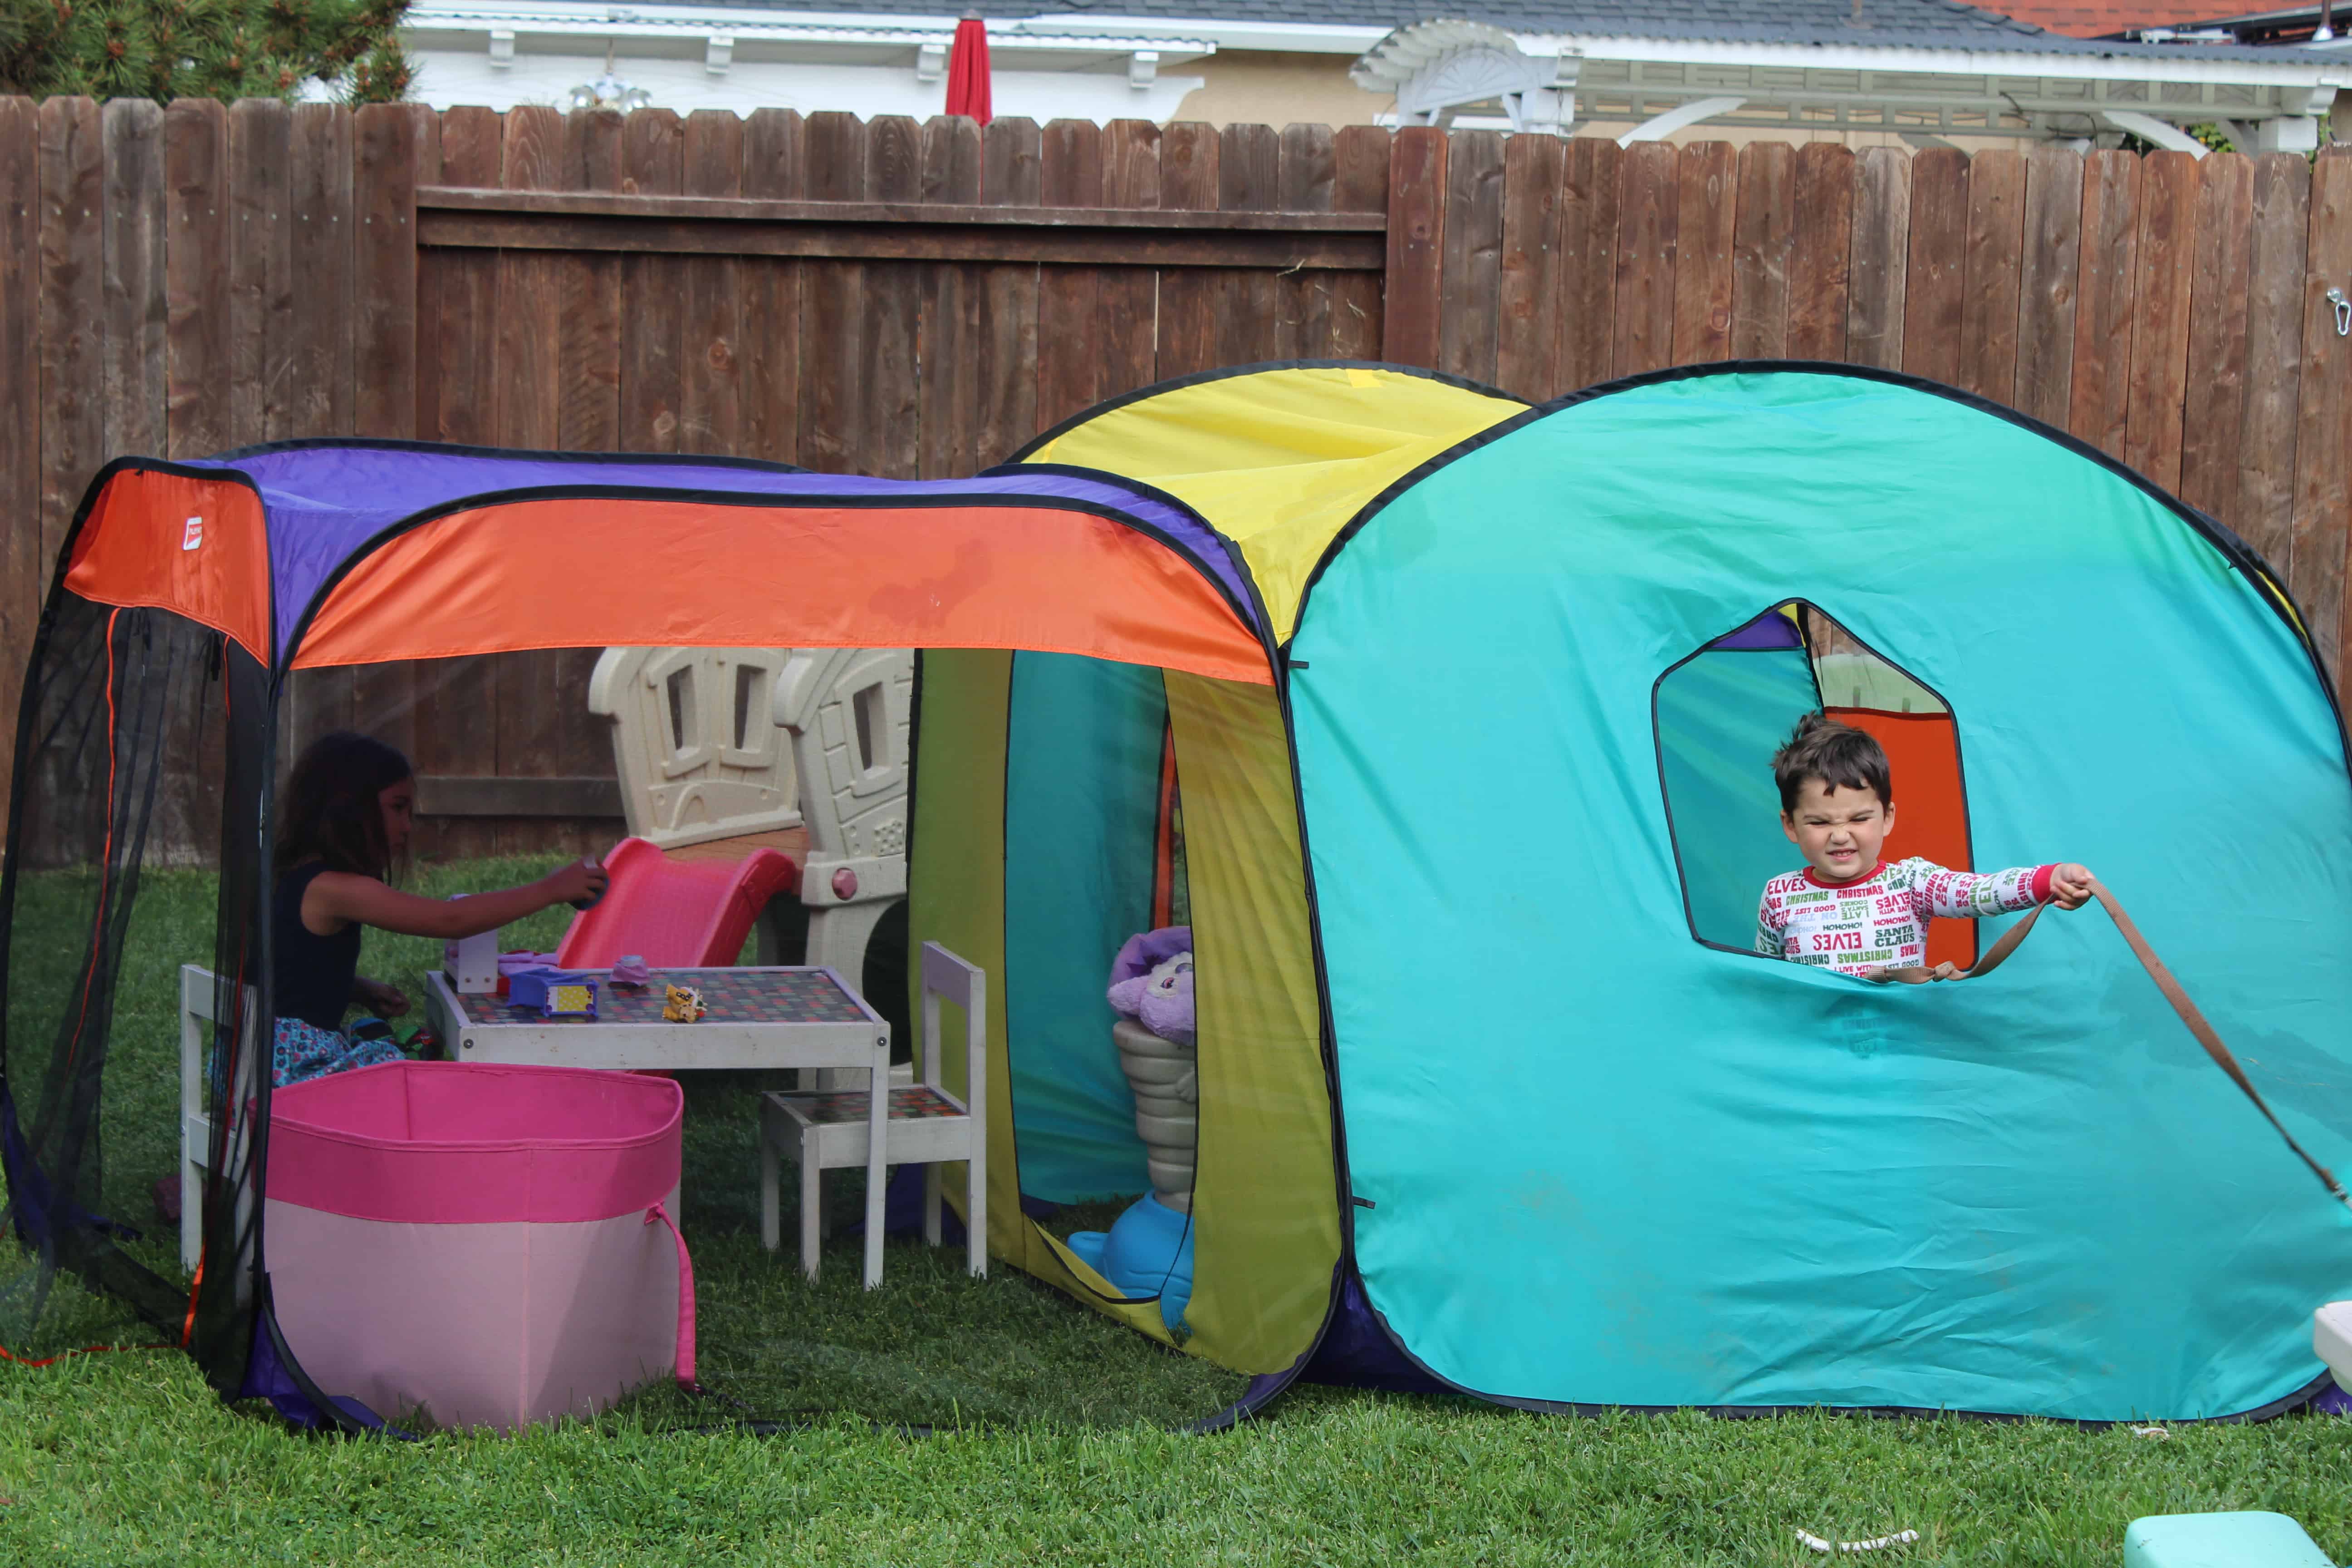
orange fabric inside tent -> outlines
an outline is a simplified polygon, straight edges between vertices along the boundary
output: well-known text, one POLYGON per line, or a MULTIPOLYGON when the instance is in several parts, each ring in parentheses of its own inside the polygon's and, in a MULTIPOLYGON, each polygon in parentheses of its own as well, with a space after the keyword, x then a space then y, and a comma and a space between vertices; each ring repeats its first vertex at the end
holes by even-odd
MULTIPOLYGON (((1827 707, 1828 717, 1870 733, 1887 753, 1895 788, 1895 826, 1883 847, 1882 858, 1889 862, 1917 855, 1950 869, 1972 869, 1966 802, 1955 730, 1948 713, 1904 713, 1856 708, 1827 707)), ((1974 963, 1978 950, 1976 921, 1960 920, 1931 921, 1927 957, 1930 964, 1948 961, 1964 967, 1974 963)))

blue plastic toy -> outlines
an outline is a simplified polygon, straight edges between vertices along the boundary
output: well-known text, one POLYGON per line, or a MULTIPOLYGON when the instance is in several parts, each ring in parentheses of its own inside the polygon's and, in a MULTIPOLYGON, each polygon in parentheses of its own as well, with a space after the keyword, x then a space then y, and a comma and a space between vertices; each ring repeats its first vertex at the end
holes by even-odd
POLYGON ((509 976, 509 1005, 536 1011, 547 1017, 580 1017, 593 1019, 597 1016, 595 979, 586 975, 547 966, 518 971, 509 976))
POLYGON ((1179 1331, 1192 1286, 1193 1250, 1190 1219, 1148 1194, 1129 1207, 1107 1232, 1079 1232, 1068 1237, 1066 1246, 1124 1295, 1133 1298, 1159 1297, 1160 1316, 1171 1332, 1179 1331))
POLYGON ((2141 1518, 2128 1527, 2125 1540, 2124 1568, 2336 1568, 2295 1520, 2270 1511, 2232 1511, 2141 1518))

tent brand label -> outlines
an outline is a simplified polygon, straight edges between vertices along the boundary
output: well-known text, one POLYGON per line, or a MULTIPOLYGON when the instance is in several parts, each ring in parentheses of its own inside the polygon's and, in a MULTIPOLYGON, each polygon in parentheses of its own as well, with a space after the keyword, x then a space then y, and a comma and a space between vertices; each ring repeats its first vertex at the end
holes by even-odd
POLYGON ((181 547, 184 552, 192 552, 199 549, 204 541, 204 519, 200 516, 190 516, 184 521, 181 547))

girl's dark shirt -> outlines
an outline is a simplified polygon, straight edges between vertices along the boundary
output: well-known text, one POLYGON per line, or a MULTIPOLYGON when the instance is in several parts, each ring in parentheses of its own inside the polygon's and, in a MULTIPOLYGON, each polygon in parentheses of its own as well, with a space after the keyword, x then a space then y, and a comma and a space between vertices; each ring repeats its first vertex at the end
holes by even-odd
POLYGON ((317 875, 331 868, 322 861, 312 860, 292 868, 280 878, 276 889, 273 914, 276 1017, 299 1019, 328 1031, 339 1031, 355 984, 363 928, 354 921, 332 936, 320 936, 304 926, 300 913, 306 890, 317 875))

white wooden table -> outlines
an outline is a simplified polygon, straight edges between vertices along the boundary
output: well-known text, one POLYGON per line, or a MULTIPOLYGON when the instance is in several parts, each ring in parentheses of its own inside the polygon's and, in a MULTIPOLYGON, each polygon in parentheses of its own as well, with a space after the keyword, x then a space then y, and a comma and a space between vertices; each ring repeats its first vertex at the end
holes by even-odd
POLYGON ((597 1019, 545 1019, 493 995, 459 995, 438 969, 427 973, 427 1016, 453 1061, 656 1070, 857 1068, 868 1071, 869 1128, 864 1279, 869 1289, 880 1282, 887 1163, 886 1140, 890 1075, 890 1026, 830 968, 750 966, 655 971, 648 986, 614 988, 604 971, 576 971, 600 979, 597 1019), (699 989, 709 1010, 704 1019, 688 1025, 661 1018, 667 983, 699 989))

